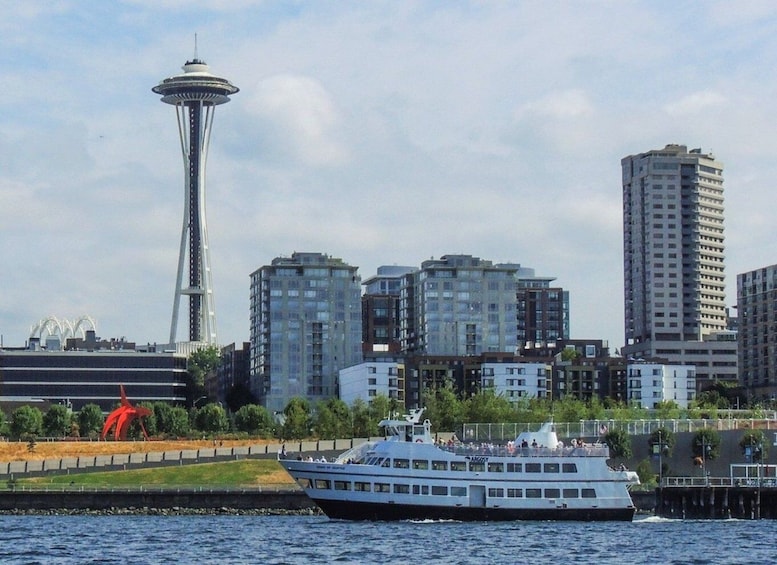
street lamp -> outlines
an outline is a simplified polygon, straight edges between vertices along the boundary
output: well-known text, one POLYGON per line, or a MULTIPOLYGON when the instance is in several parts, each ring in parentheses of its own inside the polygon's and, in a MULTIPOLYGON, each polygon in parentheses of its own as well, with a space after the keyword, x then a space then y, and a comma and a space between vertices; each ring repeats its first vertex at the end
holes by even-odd
POLYGON ((660 489, 662 482, 662 478, 663 466, 662 459, 664 451, 668 446, 665 442, 663 438, 662 429, 657 430, 658 443, 653 444, 653 454, 658 456, 659 465, 658 480, 658 485, 660 489))
POLYGON ((760 442, 756 443, 755 438, 751 437, 750 440, 749 451, 748 455, 751 465, 756 462, 757 476, 757 490, 756 505, 755 518, 760 519, 761 488, 762 484, 761 477, 761 465, 763 448, 760 442))

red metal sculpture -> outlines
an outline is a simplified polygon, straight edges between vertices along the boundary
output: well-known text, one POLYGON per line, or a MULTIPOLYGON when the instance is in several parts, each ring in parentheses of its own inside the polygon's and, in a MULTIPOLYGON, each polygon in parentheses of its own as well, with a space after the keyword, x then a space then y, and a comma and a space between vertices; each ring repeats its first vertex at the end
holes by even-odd
POLYGON ((104 440, 112 428, 115 424, 114 437, 115 440, 125 440, 127 432, 131 423, 137 419, 146 440, 150 439, 143 425, 141 418, 153 414, 150 409, 143 407, 134 407, 127 399, 123 385, 120 385, 121 402, 121 406, 109 414, 106 419, 100 438, 104 440))

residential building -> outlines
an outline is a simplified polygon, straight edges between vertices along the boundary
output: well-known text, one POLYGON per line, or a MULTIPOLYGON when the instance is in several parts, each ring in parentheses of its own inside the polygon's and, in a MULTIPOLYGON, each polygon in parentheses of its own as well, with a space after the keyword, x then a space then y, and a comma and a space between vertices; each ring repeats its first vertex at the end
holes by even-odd
POLYGON ((630 404, 638 403, 641 407, 650 409, 657 408, 662 402, 673 402, 681 408, 688 408, 690 403, 696 396, 695 368, 689 365, 669 365, 658 362, 628 363, 627 368, 627 391, 630 404))
POLYGON ((548 343, 554 343, 558 340, 569 339, 570 335, 569 308, 569 293, 559 287, 551 287, 550 283, 556 278, 536 276, 532 268, 520 267, 516 275, 517 281, 517 344, 523 354, 529 355, 532 349, 544 347, 548 343))
POLYGON ((368 402, 378 394, 402 401, 407 408, 416 408, 423 405, 423 391, 449 386, 464 399, 484 389, 490 389, 514 403, 527 398, 548 398, 550 394, 550 366, 547 362, 524 361, 509 355, 484 354, 473 356, 419 356, 366 359, 362 364, 340 370, 340 399, 351 405, 357 398, 368 402))
POLYGON ((400 359, 386 359, 385 360, 367 361, 341 370, 339 377, 339 398, 351 406, 358 398, 368 403, 377 396, 382 395, 398 401, 404 406, 405 399, 404 362, 400 359))
POLYGON ((740 373, 740 382, 748 396, 756 400, 774 400, 777 396, 777 265, 771 265, 737 275, 738 345, 738 357, 740 373))
POLYGON ((713 380, 737 381, 735 346, 730 338, 725 301, 723 199, 723 165, 710 153, 680 145, 668 145, 664 148, 622 158, 623 197, 625 345, 621 353, 629 359, 666 358, 670 364, 697 365, 696 382, 701 387, 713 380))
POLYGON ((361 363, 362 322, 358 268, 325 254, 294 252, 290 258, 280 257, 252 273, 250 295, 251 389, 262 405, 272 412, 282 411, 292 397, 302 397, 314 403, 338 395, 337 377, 340 369, 361 363))
POLYGON ((399 301, 400 291, 404 277, 415 270, 415 267, 399 266, 382 266, 377 268, 377 274, 363 281, 364 293, 362 297, 362 347, 364 355, 393 355, 401 351, 399 336, 400 329, 399 308, 399 301))
POLYGON ((482 364, 481 369, 482 381, 480 386, 484 389, 491 389, 498 395, 502 396, 510 402, 514 404, 529 398, 550 398, 551 367, 548 363, 538 362, 523 362, 518 360, 511 362, 487 362, 482 364))
POLYGON ((251 394, 247 394, 250 390, 250 342, 243 342, 241 349, 234 342, 220 349, 220 361, 212 379, 206 374, 206 391, 209 398, 225 403, 231 400, 232 404, 243 403, 250 403, 253 399, 251 394), (233 395, 243 396, 245 398, 233 398, 233 395))
POLYGON ((604 340, 579 340, 559 340, 550 348, 538 350, 553 354, 552 377, 551 391, 553 399, 569 397, 587 401, 595 398, 602 399, 605 393, 601 386, 609 380, 609 367, 612 361, 609 355, 608 341, 604 340))
POLYGON ((438 259, 431 259, 423 262, 420 269, 407 275, 400 293, 400 338, 402 351, 407 354, 438 356, 476 355, 487 352, 506 352, 515 353, 517 340, 516 329, 516 274, 521 266, 496 264, 470 255, 446 255, 438 259))

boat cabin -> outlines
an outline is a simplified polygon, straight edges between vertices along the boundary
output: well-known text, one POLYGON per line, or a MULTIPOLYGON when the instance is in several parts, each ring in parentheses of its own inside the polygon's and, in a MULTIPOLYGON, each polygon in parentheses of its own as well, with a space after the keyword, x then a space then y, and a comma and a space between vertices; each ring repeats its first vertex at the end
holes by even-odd
POLYGON ((383 431, 386 440, 391 441, 423 443, 434 443, 431 433, 431 424, 429 418, 421 422, 420 419, 424 408, 410 410, 409 414, 405 415, 401 418, 396 417, 383 420, 379 422, 379 426, 383 431))

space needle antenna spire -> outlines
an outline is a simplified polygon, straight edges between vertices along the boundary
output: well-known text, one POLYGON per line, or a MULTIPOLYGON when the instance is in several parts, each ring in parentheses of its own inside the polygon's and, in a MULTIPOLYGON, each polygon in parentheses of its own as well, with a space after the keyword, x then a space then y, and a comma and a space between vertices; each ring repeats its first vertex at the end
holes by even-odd
POLYGON ((170 345, 175 344, 180 303, 184 295, 189 299, 189 341, 218 345, 216 327, 216 321, 205 210, 205 174, 210 135, 216 106, 227 102, 240 90, 226 79, 213 75, 208 65, 198 58, 196 33, 194 58, 183 65, 183 73, 162 80, 152 91, 162 96, 162 102, 175 106, 184 165, 185 181, 184 215, 181 236, 177 276, 170 335, 170 345), (188 263, 188 277, 184 284, 184 267, 188 263))

